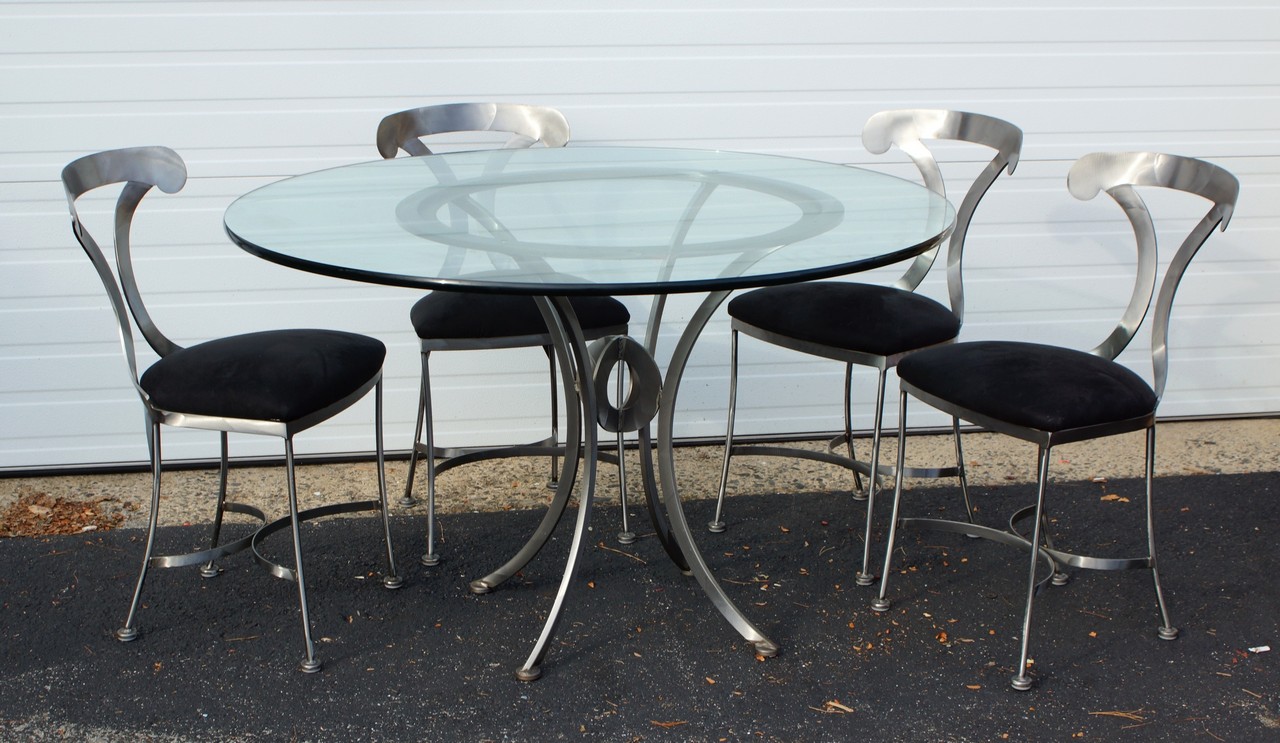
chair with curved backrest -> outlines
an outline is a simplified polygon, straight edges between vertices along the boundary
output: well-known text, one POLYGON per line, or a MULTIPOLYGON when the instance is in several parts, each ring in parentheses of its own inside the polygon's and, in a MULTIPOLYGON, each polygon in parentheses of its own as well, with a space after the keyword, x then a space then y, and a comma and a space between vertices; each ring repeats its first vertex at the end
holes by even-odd
POLYGON ((154 187, 173 194, 186 185, 186 167, 178 154, 164 147, 143 147, 102 152, 77 159, 64 168, 62 176, 76 238, 95 267, 111 302, 133 385, 145 409, 153 486, 144 558, 127 618, 115 636, 126 643, 138 637, 135 621, 148 568, 202 564, 205 578, 219 573, 213 560, 248 547, 275 575, 296 581, 305 643, 304 672, 320 670, 312 642, 298 523, 310 515, 380 509, 388 567, 383 583, 390 589, 402 585, 394 563, 387 511, 381 428, 381 381, 385 347, 380 341, 352 333, 313 329, 254 332, 181 347, 160 332, 144 304, 133 270, 130 241, 133 216, 143 197, 154 187), (293 449, 293 436, 337 414, 365 396, 375 389, 376 411, 375 433, 380 499, 331 505, 303 513, 298 512, 293 449), (161 491, 161 431, 163 425, 221 431, 221 459, 219 487, 210 548, 186 555, 153 555, 161 491), (227 501, 228 432, 277 436, 283 438, 287 473, 289 517, 262 527, 251 536, 219 544, 224 513, 242 513, 266 521, 259 509, 227 501), (84 225, 77 211, 77 200, 86 193, 111 184, 123 184, 115 209, 114 253, 116 270, 84 225), (269 562, 257 551, 257 540, 284 526, 292 527, 294 562, 292 570, 269 562), (140 374, 133 332, 134 323, 159 359, 140 374))
MULTIPOLYGON (((1013 524, 1027 517, 1033 520, 1031 539, 1014 538, 1030 552, 1030 571, 1021 638, 1021 657, 1011 685, 1022 691, 1033 685, 1027 673, 1028 644, 1036 582, 1036 559, 1048 559, 1056 572, 1059 565, 1105 570, 1143 568, 1152 572, 1160 618, 1159 638, 1175 639, 1178 631, 1171 625, 1159 579, 1152 515, 1152 480, 1154 468, 1156 409, 1165 389, 1170 311, 1176 290, 1187 265, 1215 228, 1226 228, 1238 194, 1238 180, 1218 166, 1194 159, 1155 153, 1094 153, 1078 159, 1068 174, 1068 190, 1078 199, 1089 200, 1104 191, 1124 210, 1137 240, 1136 282, 1120 323, 1102 343, 1088 352, 1026 342, 998 341, 967 342, 923 351, 904 359, 897 368, 901 384, 900 440, 905 434, 905 414, 908 394, 962 420, 1036 444, 1039 451, 1036 505, 1015 515, 1013 524), (1136 558, 1108 558, 1074 555, 1054 548, 1046 533, 1045 499, 1051 450, 1055 445, 1146 430, 1145 466, 1147 554, 1136 558), (1139 187, 1157 187, 1193 193, 1214 203, 1174 254, 1155 295, 1159 259, 1154 222, 1138 191, 1139 187), (1153 385, 1115 360, 1133 338, 1151 309, 1153 294, 1156 300, 1151 321, 1153 385)), ((899 519, 903 482, 897 477, 893 513, 879 597, 871 607, 879 612, 888 610, 887 581, 898 528, 913 520, 899 519)), ((927 519, 923 525, 973 533, 971 525, 927 519)), ((990 536, 1006 542, 1013 532, 1000 532, 990 536)), ((903 445, 898 454, 899 473, 904 461, 903 445)))
MULTIPOLYGON (((415 303, 409 316, 421 343, 421 386, 414 439, 404 497, 405 503, 413 503, 412 492, 418 460, 423 460, 427 469, 427 550, 421 559, 425 565, 437 565, 435 507, 437 475, 452 467, 486 458, 551 453, 552 482, 558 475, 558 394, 556 390, 556 366, 550 334, 532 296, 433 291, 415 303), (541 346, 548 359, 551 378, 551 437, 528 446, 497 447, 478 451, 436 447, 434 432, 429 366, 432 351, 490 350, 541 346)), ((426 106, 390 114, 381 121, 377 131, 377 149, 386 160, 396 157, 399 150, 413 157, 433 154, 421 138, 453 133, 495 132, 512 134, 504 148, 526 147, 539 142, 548 147, 561 147, 568 143, 569 127, 562 113, 549 107, 501 103, 457 103, 426 106)), ((587 340, 626 333, 630 315, 624 304, 611 297, 574 297, 571 301, 587 340)), ((621 437, 619 433, 618 460, 620 470, 623 524, 619 540, 627 544, 635 539, 628 526, 621 437)))
MULTIPOLYGON (((1002 171, 1014 172, 1020 152, 1023 133, 1011 123, 984 115, 946 110, 896 110, 877 113, 867 121, 862 136, 865 148, 878 155, 895 145, 909 157, 919 169, 926 187, 942 195, 946 193, 940 168, 924 140, 954 140, 984 145, 996 153, 964 194, 949 240, 946 269, 951 308, 914 292, 934 264, 940 245, 918 256, 892 287, 841 281, 822 281, 758 289, 734 298, 726 309, 732 320, 730 400, 725 450, 715 516, 709 527, 712 532, 724 531, 723 510, 731 457, 744 454, 799 457, 847 467, 854 472, 855 497, 863 491, 859 471, 870 473, 862 566, 857 576, 858 585, 871 585, 875 578, 869 571, 873 508, 880 471, 879 456, 886 375, 907 353, 956 340, 964 313, 960 265, 968 227, 978 203, 1002 171), (737 390, 739 333, 788 349, 845 363, 844 433, 831 441, 826 452, 779 446, 733 444, 737 390), (853 365, 870 366, 878 371, 870 467, 856 460, 853 449, 851 395, 853 365), (848 447, 845 456, 835 452, 840 445, 848 447)), ((959 476, 967 509, 969 505, 957 424, 955 425, 957 468, 912 471, 917 476, 959 476)))

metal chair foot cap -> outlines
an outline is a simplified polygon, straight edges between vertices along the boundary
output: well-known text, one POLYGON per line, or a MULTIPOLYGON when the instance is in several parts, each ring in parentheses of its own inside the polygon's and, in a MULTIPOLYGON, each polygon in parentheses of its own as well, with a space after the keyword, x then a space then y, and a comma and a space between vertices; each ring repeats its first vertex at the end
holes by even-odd
POLYGON ((1158 635, 1161 640, 1175 640, 1179 635, 1179 630, 1174 627, 1160 627, 1158 630, 1158 635))
POLYGON ((1069 582, 1070 578, 1069 574, 1062 572, 1055 572, 1052 577, 1051 580, 1052 585, 1057 586, 1064 586, 1069 582))
POLYGON ((313 658, 304 660, 299 665, 298 670, 304 673, 310 674, 319 672, 322 668, 321 662, 313 658))
POLYGON ((870 607, 872 610, 878 613, 883 613, 888 611, 891 607, 891 603, 889 600, 882 598, 877 598, 872 601, 870 607))
POLYGON ((388 589, 400 589, 404 584, 404 580, 402 576, 384 576, 383 581, 384 587, 388 589))
POLYGON ((874 585, 877 580, 877 576, 868 573, 858 572, 855 577, 855 581, 858 586, 862 586, 864 587, 874 585))
POLYGON ((1025 675, 1016 675, 1011 680, 1011 685, 1013 689, 1020 691, 1026 691, 1032 688, 1033 682, 1031 678, 1025 675))
POLYGON ((617 534, 617 539, 620 544, 629 545, 636 542, 636 535, 632 532, 621 532, 617 534))
POLYGON ((489 593, 492 591, 492 587, 486 583, 480 580, 476 580, 469 583, 469 588, 472 593, 476 595, 484 595, 489 593))
POLYGON ((202 566, 199 573, 201 577, 207 579, 216 577, 222 573, 222 568, 215 566, 202 566))
POLYGON ((124 627, 119 629, 115 633, 115 638, 121 642, 130 642, 136 639, 139 635, 137 629, 132 627, 124 627))
POLYGON ((538 680, 542 674, 540 666, 534 666, 532 667, 519 669, 515 674, 517 679, 524 682, 532 682, 538 680))
POLYGON ((715 533, 723 533, 726 529, 726 524, 722 521, 712 521, 707 524, 708 531, 715 533))
POLYGON ((425 566, 432 567, 437 565, 440 563, 440 559, 438 555, 433 553, 428 553, 423 555, 420 559, 421 564, 425 566))
POLYGON ((413 507, 417 505, 417 501, 412 498, 403 498, 398 501, 398 506, 405 508, 409 508, 413 507))
POLYGON ((864 502, 868 500, 868 494, 864 492, 858 491, 853 491, 852 496, 852 500, 859 502, 864 502))

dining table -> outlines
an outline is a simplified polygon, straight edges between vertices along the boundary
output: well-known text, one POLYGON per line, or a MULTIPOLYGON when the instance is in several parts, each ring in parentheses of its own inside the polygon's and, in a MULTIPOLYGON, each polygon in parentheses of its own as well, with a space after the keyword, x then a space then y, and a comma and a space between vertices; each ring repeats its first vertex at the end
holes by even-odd
POLYGON ((475 150, 355 163, 285 178, 240 196, 225 210, 224 226, 233 242, 255 256, 303 271, 360 282, 437 291, 533 295, 551 334, 566 396, 565 454, 555 494, 535 532, 513 557, 471 585, 478 594, 495 589, 523 568, 546 545, 577 489, 577 516, 556 595, 531 652, 515 674, 524 681, 537 679, 580 569, 595 497, 598 429, 636 434, 648 511, 665 552, 681 571, 693 575, 713 606, 759 656, 772 657, 780 648, 731 600, 697 546, 677 486, 674 455, 677 394, 694 345, 721 304, 734 290, 846 276, 909 259, 942 243, 951 230, 955 212, 944 196, 914 182, 871 169, 786 155, 639 146, 574 146, 570 147, 475 150), (586 343, 569 298, 583 295, 640 296, 653 298, 643 337, 613 336, 586 343), (654 357, 667 296, 701 294, 701 303, 686 319, 664 371, 654 357))

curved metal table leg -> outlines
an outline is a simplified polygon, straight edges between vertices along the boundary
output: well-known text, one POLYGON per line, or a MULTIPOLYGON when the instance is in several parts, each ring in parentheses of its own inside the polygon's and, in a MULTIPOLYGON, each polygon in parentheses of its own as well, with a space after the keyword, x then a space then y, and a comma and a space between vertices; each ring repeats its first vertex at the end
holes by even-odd
MULTIPOLYGON (((566 454, 566 471, 561 478, 557 494, 559 499, 562 489, 572 487, 575 478, 568 476, 580 460, 583 471, 578 513, 565 567, 557 593, 541 633, 530 655, 515 675, 521 681, 534 681, 541 677, 541 665, 558 624, 569 589, 577 573, 589 523, 594 495, 596 468, 597 432, 594 423, 584 424, 582 412, 596 410, 594 385, 587 383, 589 376, 587 352, 581 329, 569 301, 561 296, 553 299, 538 296, 537 303, 553 339, 556 352, 564 370, 566 398, 573 399, 576 390, 578 403, 566 406, 570 412, 570 438, 581 437, 585 446, 585 456, 579 457, 576 446, 566 454)), ((527 548, 536 540, 531 540, 527 548)))
POLYGON ((474 594, 486 594, 493 590, 525 567, 544 547, 562 518, 570 497, 577 474, 581 444, 579 411, 573 406, 568 407, 569 432, 563 469, 556 486, 556 492, 537 528, 523 547, 510 560, 484 577, 472 581, 469 585, 474 594))
MULTIPOLYGON (((525 567, 543 548, 559 523, 568 504, 577 475, 582 453, 583 407, 577 404, 567 404, 566 411, 568 428, 562 470, 558 476, 552 501, 537 528, 523 547, 507 562, 484 577, 470 582, 470 590, 476 594, 484 594, 493 590, 525 567)), ((575 377, 581 373, 571 359, 576 355, 574 340, 564 331, 564 325, 549 302, 539 298, 538 305, 553 338, 559 340, 549 352, 555 355, 565 372, 562 376, 566 401, 572 402, 577 399, 575 377)), ((587 458, 595 462, 594 446, 587 458)))
POLYGON ((656 480, 649 426, 645 426, 639 432, 640 462, 648 512, 657 535, 667 555, 683 574, 688 575, 692 572, 675 536, 661 504, 661 494, 656 480))
POLYGON ((661 487, 673 535, 688 563, 688 567, 716 608, 742 637, 753 644, 757 654, 770 658, 779 652, 779 647, 748 619, 726 594, 709 569, 695 543, 679 497, 674 470, 673 435, 674 411, 679 384, 693 347, 711 316, 728 295, 728 291, 718 291, 708 295, 690 319, 677 344, 667 371, 659 414, 658 435, 658 459, 661 487))

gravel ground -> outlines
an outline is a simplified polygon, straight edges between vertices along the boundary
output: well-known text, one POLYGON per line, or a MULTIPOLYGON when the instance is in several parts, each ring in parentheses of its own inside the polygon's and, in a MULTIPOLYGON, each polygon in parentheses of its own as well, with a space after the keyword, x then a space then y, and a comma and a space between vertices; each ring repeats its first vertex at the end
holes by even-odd
MULTIPOLYGON (((151 478, 146 472, 0 479, 0 534, 74 533, 84 529, 145 526, 151 478)), ((1161 423, 1158 428, 1157 475, 1232 474, 1280 470, 1280 418, 1161 423)), ((542 459, 493 460, 450 470, 439 477, 438 511, 442 514, 532 509, 544 505, 552 493, 546 486, 549 465, 542 459)), ((793 458, 744 457, 734 459, 729 494, 826 492, 852 486, 846 470, 793 458)), ((1050 475, 1060 481, 1141 477, 1143 435, 1131 434, 1056 448, 1050 475)), ((1029 444, 991 433, 973 433, 963 436, 970 482, 977 487, 1032 481, 1035 473, 1035 448, 1029 444)), ((304 508, 335 502, 376 497, 376 469, 371 463, 299 466, 300 505, 304 508)), ((209 521, 217 483, 216 469, 167 472, 160 517, 162 526, 209 521)), ((229 498, 260 507, 271 519, 287 512, 283 466, 233 467, 229 498)), ((710 446, 685 446, 677 448, 677 471, 682 497, 691 499, 715 497, 723 450, 710 446)), ((953 460, 951 436, 919 435, 909 437, 908 462, 919 466, 944 466, 953 460)), ((392 503, 400 501, 408 463, 394 460, 386 468, 392 503)), ((602 464, 598 498, 612 498, 617 491, 616 468, 602 464)), ((892 464, 896 455, 896 440, 887 440, 881 463, 892 464)), ((953 480, 909 481, 908 487, 952 486, 953 480)), ((395 506, 398 513, 425 514, 422 502, 412 507, 395 506)), ((861 457, 869 453, 869 440, 858 441, 861 457)), ((628 472, 639 472, 634 450, 628 472)), ((824 444, 809 441, 802 446, 819 450, 824 444)))

